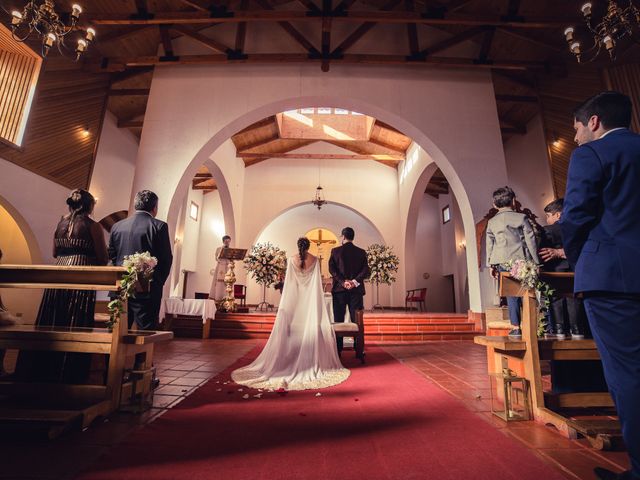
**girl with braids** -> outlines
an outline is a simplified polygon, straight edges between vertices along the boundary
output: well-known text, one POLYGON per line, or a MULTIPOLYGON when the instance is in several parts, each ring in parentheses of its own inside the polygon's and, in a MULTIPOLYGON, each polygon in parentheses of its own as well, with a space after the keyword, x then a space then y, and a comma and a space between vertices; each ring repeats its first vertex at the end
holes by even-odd
POLYGON ((348 378, 350 371, 342 367, 337 353, 335 336, 325 304, 318 259, 309 253, 310 241, 302 236, 297 242, 298 254, 289 258, 284 286, 273 330, 263 350, 253 363, 232 372, 232 379, 236 382, 253 388, 273 390, 300 390, 324 388, 339 384, 348 378))
MULTIPOLYGON (((66 201, 69 213, 61 218, 54 233, 53 254, 58 266, 69 266, 106 265, 108 261, 107 251, 102 226, 90 218, 95 204, 95 199, 87 190, 77 189, 72 191, 66 201)), ((16 374, 23 380, 68 383, 85 383, 88 377, 91 363, 91 354, 56 352, 21 352, 16 368, 16 374)), ((95 291, 75 290, 45 290, 36 321, 37 326, 74 327, 85 327, 90 328, 94 327, 95 291)))

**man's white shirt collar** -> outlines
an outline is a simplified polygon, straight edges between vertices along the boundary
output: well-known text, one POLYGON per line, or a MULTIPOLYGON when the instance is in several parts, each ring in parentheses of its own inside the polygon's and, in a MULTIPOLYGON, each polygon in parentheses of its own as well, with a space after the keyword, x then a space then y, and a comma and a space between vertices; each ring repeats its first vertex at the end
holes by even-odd
POLYGON ((625 130, 625 128, 623 127, 617 127, 619 128, 615 128, 607 131, 598 139, 601 139, 613 132, 621 130, 625 130))

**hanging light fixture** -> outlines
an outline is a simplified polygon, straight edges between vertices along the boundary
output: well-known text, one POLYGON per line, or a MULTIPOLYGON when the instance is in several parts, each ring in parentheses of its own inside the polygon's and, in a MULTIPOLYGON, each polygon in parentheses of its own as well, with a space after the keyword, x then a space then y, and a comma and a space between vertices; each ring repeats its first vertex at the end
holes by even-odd
POLYGON ((585 52, 580 42, 575 39, 575 27, 567 27, 564 31, 564 35, 571 52, 579 63, 589 62, 595 60, 604 47, 608 53, 611 60, 615 60, 617 41, 629 35, 635 42, 639 42, 634 36, 634 31, 640 27, 640 9, 634 5, 634 0, 627 0, 626 7, 620 7, 616 0, 608 0, 607 11, 599 23, 594 24, 592 16, 592 2, 582 4, 581 11, 587 28, 593 37, 593 45, 585 52), (592 54, 587 60, 582 59, 585 53, 592 54))
POLYGON ((323 205, 327 203, 327 202, 324 197, 323 190, 323 189, 319 184, 316 190, 315 196, 311 203, 317 207, 319 211, 323 205))
POLYGON ((78 61, 95 38, 97 32, 92 28, 87 28, 84 33, 84 37, 79 39, 75 49, 68 48, 64 41, 66 36, 74 30, 79 31, 77 24, 82 9, 78 4, 74 4, 68 20, 64 23, 56 11, 53 0, 29 0, 21 11, 16 9, 11 12, 12 19, 11 23, 12 37, 19 42, 24 42, 34 33, 40 36, 42 41, 41 54, 44 58, 55 44, 62 55, 68 56, 66 52, 75 52, 75 61, 78 61))

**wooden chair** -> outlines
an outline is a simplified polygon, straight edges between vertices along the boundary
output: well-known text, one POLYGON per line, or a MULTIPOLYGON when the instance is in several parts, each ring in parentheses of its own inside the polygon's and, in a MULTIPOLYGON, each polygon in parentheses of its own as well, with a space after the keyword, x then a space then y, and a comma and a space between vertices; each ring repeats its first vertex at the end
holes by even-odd
MULTIPOLYGON (((133 393, 150 392, 151 376, 146 377, 146 382, 125 381, 125 368, 127 361, 138 370, 151 370, 154 343, 171 339, 172 332, 129 331, 126 313, 112 331, 105 328, 39 327, 32 325, 14 325, 0 327, 0 349, 93 353, 109 355, 106 385, 81 385, 23 382, 12 380, 0 381, 0 423, 15 426, 43 427, 47 429, 50 437, 54 437, 74 425, 86 427, 97 417, 107 415, 120 407, 122 399, 134 397, 133 393)), ((117 290, 124 271, 123 267, 114 267, 18 265, 0 265, 0 288, 68 289, 81 290, 110 291, 117 290)))
POLYGON ((245 285, 235 284, 234 285, 234 298, 240 300, 240 306, 246 306, 246 293, 247 289, 245 285))
POLYGON ((336 336, 341 338, 348 337, 354 338, 355 350, 356 358, 360 359, 363 364, 365 363, 365 333, 363 315, 365 310, 357 310, 355 322, 331 323, 336 336))
MULTIPOLYGON (((532 407, 534 419, 544 424, 554 425, 561 433, 570 438, 577 438, 578 433, 584 435, 595 448, 607 450, 617 446, 621 441, 621 431, 618 422, 609 418, 614 403, 608 391, 585 391, 582 385, 571 391, 564 391, 569 385, 563 385, 563 391, 559 393, 543 390, 543 371, 541 367, 541 361, 550 362, 552 366, 556 362, 570 363, 575 378, 584 377, 592 378, 600 373, 593 369, 593 361, 601 359, 594 340, 559 340, 538 338, 537 333, 538 306, 535 291, 523 289, 520 283, 505 272, 500 276, 500 296, 522 296, 523 304, 521 327, 523 338, 513 338, 506 336, 478 336, 474 338, 475 343, 486 347, 490 357, 488 365, 489 374, 500 376, 504 364, 529 381, 532 407), (581 410, 587 415, 593 415, 597 410, 603 414, 597 419, 582 419, 575 413, 581 410)), ((541 279, 549 284, 555 291, 557 295, 573 295, 573 273, 541 273, 541 279)), ((552 368, 551 383, 554 384, 554 369, 552 368)))
POLYGON ((417 303, 418 305, 419 311, 423 311, 426 312, 426 296, 427 288, 421 288, 419 289, 408 290, 406 295, 405 302, 405 310, 408 310, 408 304, 413 303, 417 303))

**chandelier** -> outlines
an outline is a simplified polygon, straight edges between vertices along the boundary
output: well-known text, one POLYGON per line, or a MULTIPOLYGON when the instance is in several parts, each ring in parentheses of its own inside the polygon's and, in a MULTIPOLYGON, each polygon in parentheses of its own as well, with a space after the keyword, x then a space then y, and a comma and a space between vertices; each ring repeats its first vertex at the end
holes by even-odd
POLYGON ((327 203, 327 201, 325 200, 322 187, 318 184, 315 195, 314 199, 310 202, 314 205, 320 210, 322 206, 323 205, 327 203))
POLYGON ((570 50, 575 56, 578 62, 582 62, 584 53, 590 53, 591 57, 586 62, 594 61, 604 47, 607 51, 611 60, 615 60, 617 42, 627 35, 637 42, 634 36, 634 28, 640 27, 640 10, 634 4, 634 0, 626 0, 628 4, 624 7, 619 6, 616 0, 608 0, 607 12, 599 23, 593 23, 592 18, 592 3, 588 2, 582 5, 581 10, 587 28, 593 37, 594 44, 585 52, 582 48, 581 43, 574 38, 575 28, 570 26, 565 29, 564 34, 570 50))
POLYGON ((70 49, 65 43, 65 38, 68 34, 77 29, 77 21, 83 9, 75 3, 72 7, 72 11, 69 15, 67 21, 63 21, 55 10, 54 0, 29 0, 21 11, 17 10, 11 12, 12 19, 11 23, 12 37, 19 42, 25 42, 33 33, 40 36, 42 41, 41 54, 44 58, 55 44, 62 55, 68 56, 66 52, 74 52, 76 61, 80 59, 94 39, 96 34, 94 28, 87 28, 83 38, 78 39, 77 44, 74 50, 70 49))

